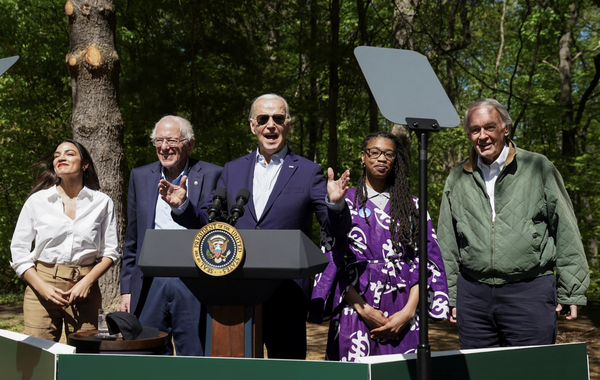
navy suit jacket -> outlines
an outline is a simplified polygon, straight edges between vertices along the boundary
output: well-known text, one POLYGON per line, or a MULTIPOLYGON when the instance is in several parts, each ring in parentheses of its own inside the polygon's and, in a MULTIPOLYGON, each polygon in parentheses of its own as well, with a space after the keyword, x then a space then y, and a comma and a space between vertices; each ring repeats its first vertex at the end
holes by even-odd
MULTIPOLYGON (((341 214, 330 210, 324 202, 327 194, 326 181, 322 167, 309 160, 297 155, 288 149, 288 153, 285 158, 279 175, 261 217, 257 218, 252 196, 245 207, 245 213, 234 226, 238 229, 299 229, 307 233, 309 226, 311 214, 314 212, 321 226, 328 226, 348 232, 350 225, 350 214, 347 206, 341 214)), ((235 204, 235 198, 241 188, 248 188, 252 193, 256 155, 256 151, 239 158, 226 164, 216 187, 224 187, 227 191, 226 210, 230 210, 231 206, 235 204)), ((190 204, 182 215, 176 216, 172 214, 175 221, 188 228, 200 228, 207 223, 206 206, 201 208, 190 204)), ((308 291, 308 278, 301 284, 306 296, 308 291)))
MULTIPOLYGON (((322 168, 317 164, 294 153, 288 149, 288 153, 285 158, 278 178, 261 217, 257 218, 252 196, 245 207, 245 212, 234 227, 238 229, 299 229, 306 233, 309 226, 310 216, 314 212, 319 222, 322 226, 326 225, 331 217, 338 213, 330 212, 325 202, 325 198, 327 194, 326 181, 322 168)), ((252 194, 253 188, 253 181, 256 158, 256 151, 226 164, 216 187, 221 187, 227 189, 227 199, 222 207, 228 211, 235 202, 235 198, 241 188, 248 188, 252 194)), ((191 203, 182 215, 177 216, 173 215, 175 221, 188 228, 200 228, 207 224, 206 205, 199 207, 191 203)), ((339 217, 341 224, 349 221, 349 212, 346 207, 339 217)))
MULTIPOLYGON (((127 210, 128 216, 121 272, 121 294, 131 294, 130 311, 139 316, 151 282, 153 278, 144 278, 138 265, 138 261, 145 235, 146 229, 155 229, 155 215, 158 196, 158 184, 161 177, 161 165, 159 161, 133 169, 130 176, 127 210)), ((219 166, 190 158, 187 183, 188 194, 191 204, 201 206, 209 200, 222 170, 219 166)))

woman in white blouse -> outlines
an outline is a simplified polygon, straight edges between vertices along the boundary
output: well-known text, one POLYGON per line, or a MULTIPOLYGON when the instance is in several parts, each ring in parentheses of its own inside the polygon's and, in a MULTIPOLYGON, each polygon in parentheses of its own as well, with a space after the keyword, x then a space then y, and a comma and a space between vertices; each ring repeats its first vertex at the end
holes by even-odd
POLYGON ((56 148, 37 168, 45 170, 36 177, 33 189, 22 209, 12 238, 11 248, 13 269, 29 283, 24 295, 24 334, 59 342, 64 324, 66 336, 74 332, 96 329, 98 321, 98 310, 101 306, 101 295, 97 281, 119 258, 116 220, 113 203, 107 195, 98 191, 100 187, 92 159, 85 147, 72 140, 64 140, 56 148))

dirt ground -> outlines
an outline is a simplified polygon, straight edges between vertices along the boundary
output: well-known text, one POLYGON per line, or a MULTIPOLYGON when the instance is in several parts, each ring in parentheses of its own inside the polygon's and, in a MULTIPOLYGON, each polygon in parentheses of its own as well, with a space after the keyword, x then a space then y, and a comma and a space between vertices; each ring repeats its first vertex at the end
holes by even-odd
MULTIPOLYGON (((563 318, 559 320, 557 343, 586 342, 590 368, 590 380, 600 380, 600 304, 597 305, 589 305, 581 309, 578 319, 571 321, 567 321, 563 318)), ((429 341, 432 351, 442 351, 459 350, 457 326, 447 321, 435 321, 429 320, 429 341)), ((328 326, 327 322, 321 325, 307 324, 308 342, 307 360, 324 360, 328 326)))
MULTIPOLYGON (((600 380, 600 304, 593 304, 581 309, 579 318, 574 321, 559 320, 557 343, 586 342, 590 366, 590 380, 600 380)), ((458 349, 458 336, 456 325, 446 321, 438 322, 429 320, 429 340, 432 351, 446 351, 458 349)), ((308 345, 307 360, 324 360, 327 337, 328 321, 320 325, 307 323, 308 345)), ((22 323, 23 314, 21 305, 12 306, 0 305, 0 323, 4 325, 22 323)))

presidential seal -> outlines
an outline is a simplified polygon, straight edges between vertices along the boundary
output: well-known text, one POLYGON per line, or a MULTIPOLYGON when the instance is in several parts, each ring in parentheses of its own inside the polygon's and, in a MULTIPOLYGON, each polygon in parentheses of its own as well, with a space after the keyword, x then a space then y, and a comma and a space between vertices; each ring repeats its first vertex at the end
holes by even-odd
POLYGON ((194 260, 199 269, 210 276, 223 276, 228 274, 235 270, 241 263, 244 255, 244 245, 240 234, 234 227, 228 224, 219 222, 214 222, 207 225, 200 229, 196 235, 193 242, 193 252, 194 260))

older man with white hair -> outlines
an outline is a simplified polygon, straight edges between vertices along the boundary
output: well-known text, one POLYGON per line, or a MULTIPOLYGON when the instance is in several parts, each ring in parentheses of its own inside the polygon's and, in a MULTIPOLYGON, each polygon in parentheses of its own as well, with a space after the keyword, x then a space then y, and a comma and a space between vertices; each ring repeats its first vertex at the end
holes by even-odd
POLYGON ((567 320, 575 319, 580 308, 586 304, 586 291, 589 284, 589 271, 574 211, 560 173, 545 156, 518 148, 508 137, 512 121, 506 109, 495 99, 481 99, 474 103, 465 114, 464 129, 473 147, 470 157, 455 167, 447 179, 443 195, 438 227, 438 240, 445 263, 451 307, 451 321, 458 324, 460 349, 512 346, 542 345, 555 343, 557 332, 557 312, 565 315, 567 320))
MULTIPOLYGON (((176 116, 165 116, 156 125, 150 136, 151 142, 156 150, 159 161, 132 170, 130 178, 128 197, 128 217, 121 274, 121 311, 134 313, 143 325, 155 327, 172 334, 177 356, 200 356, 204 354, 203 344, 204 326, 200 326, 201 322, 201 304, 179 278, 145 278, 138 265, 138 261, 146 229, 183 229, 171 218, 171 208, 159 198, 158 182, 164 180, 176 185, 181 185, 183 177, 187 177, 187 196, 192 205, 201 206, 209 199, 221 173, 222 167, 188 157, 195 143, 193 127, 186 119, 176 116)), ((167 354, 172 354, 172 347, 168 348, 167 354)))

